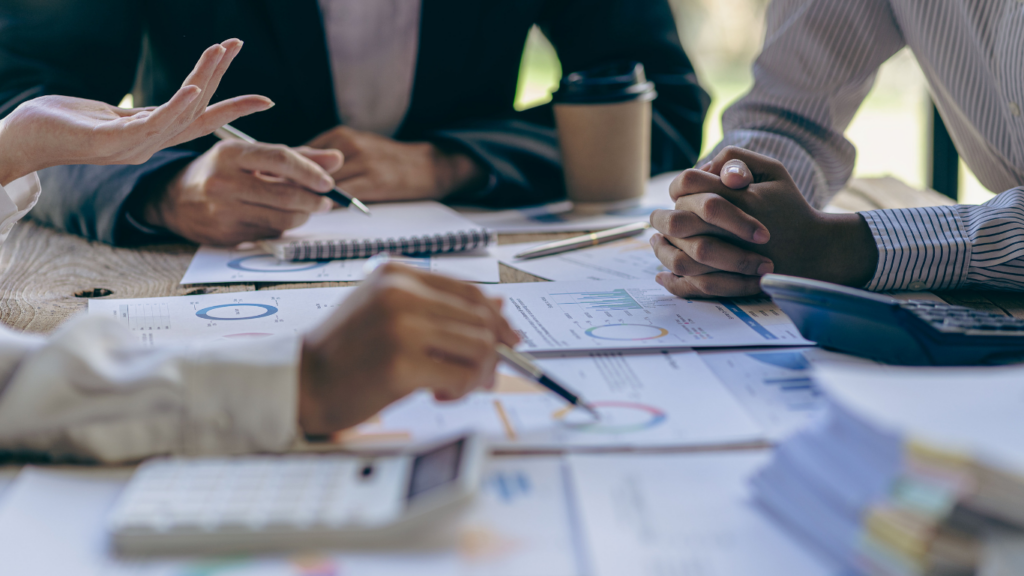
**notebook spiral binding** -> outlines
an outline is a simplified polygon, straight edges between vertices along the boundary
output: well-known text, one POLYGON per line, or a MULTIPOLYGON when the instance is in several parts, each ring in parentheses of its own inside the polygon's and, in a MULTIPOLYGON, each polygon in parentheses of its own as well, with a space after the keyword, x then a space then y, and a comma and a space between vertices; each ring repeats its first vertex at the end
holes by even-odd
POLYGON ((496 233, 483 229, 474 229, 443 234, 370 240, 317 240, 297 241, 277 247, 277 258, 284 260, 299 261, 367 258, 383 252, 399 255, 411 255, 436 254, 467 251, 485 247, 496 240, 496 233))

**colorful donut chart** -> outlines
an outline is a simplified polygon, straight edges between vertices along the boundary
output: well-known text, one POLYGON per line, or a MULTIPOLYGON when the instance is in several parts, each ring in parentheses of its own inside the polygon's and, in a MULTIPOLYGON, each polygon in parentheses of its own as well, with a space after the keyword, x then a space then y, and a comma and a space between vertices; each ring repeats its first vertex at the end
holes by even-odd
POLYGON ((646 324, 624 324, 611 324, 591 327, 585 331, 587 335, 597 339, 619 341, 634 341, 651 340, 661 338, 669 334, 669 331, 663 328, 646 324))
POLYGON ((648 405, 630 402, 616 401, 597 401, 589 404, 600 414, 624 410, 641 414, 640 421, 633 423, 595 422, 589 420, 577 423, 571 423, 564 420, 568 415, 575 412, 579 412, 579 409, 567 411, 555 417, 563 425, 575 431, 592 433, 615 434, 620 434, 636 432, 652 428, 664 422, 667 418, 667 414, 659 409, 648 405))
POLYGON ((245 303, 237 303, 233 304, 226 304, 213 306, 202 309, 195 313, 199 318, 216 321, 227 320, 251 320, 271 316, 278 313, 278 308, 269 305, 245 303), (246 307, 262 308, 263 312, 257 315, 245 316, 215 316, 210 314, 217 310, 225 308, 244 308, 246 307))
POLYGON ((239 258, 232 260, 227 263, 228 267, 239 271, 265 273, 290 273, 302 271, 307 271, 325 266, 330 262, 326 261, 302 262, 281 262, 272 255, 268 254, 257 254, 239 258), (257 265, 268 260, 272 262, 274 266, 262 267, 257 265))

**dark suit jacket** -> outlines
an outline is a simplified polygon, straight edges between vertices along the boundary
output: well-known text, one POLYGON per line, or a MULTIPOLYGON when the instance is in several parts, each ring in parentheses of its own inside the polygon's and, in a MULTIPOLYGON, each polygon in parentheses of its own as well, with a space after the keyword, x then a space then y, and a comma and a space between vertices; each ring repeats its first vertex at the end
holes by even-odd
MULTIPOLYGON (((696 161, 709 99, 697 83, 691 64, 680 44, 667 0, 423 0, 419 51, 410 110, 396 137, 400 140, 427 140, 471 153, 491 170, 493 186, 460 195, 450 201, 498 207, 535 204, 564 197, 557 141, 549 105, 518 113, 512 108, 524 43, 530 27, 537 22, 555 45, 566 74, 617 58, 643 62, 660 95, 654 103, 652 173, 689 167, 696 161)), ((339 124, 324 33, 316 0, 175 0, 140 2, 125 0, 5 0, 0 6, 0 118, 26 99, 46 94, 64 94, 116 103, 131 90, 137 106, 163 103, 173 94, 206 47, 230 37, 242 38, 246 45, 223 80, 214 100, 250 93, 266 95, 277 103, 275 109, 239 120, 237 127, 262 141, 298 145, 339 124)), ((59 229, 110 243, 126 244, 147 240, 125 218, 125 205, 151 194, 187 161, 214 143, 211 137, 162 152, 141 166, 66 166, 42 171, 45 193, 32 216, 59 229)))

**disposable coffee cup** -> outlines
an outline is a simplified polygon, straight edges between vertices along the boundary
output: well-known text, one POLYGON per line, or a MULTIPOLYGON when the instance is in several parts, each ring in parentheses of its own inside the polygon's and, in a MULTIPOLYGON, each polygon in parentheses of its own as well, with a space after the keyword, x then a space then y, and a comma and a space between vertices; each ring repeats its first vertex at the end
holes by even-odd
POLYGON ((632 207, 638 204, 643 196, 650 173, 650 153, 652 102, 657 96, 654 84, 646 79, 643 65, 636 62, 613 62, 589 70, 572 73, 562 79, 559 89, 554 95, 553 102, 567 193, 577 213, 595 213, 632 207))

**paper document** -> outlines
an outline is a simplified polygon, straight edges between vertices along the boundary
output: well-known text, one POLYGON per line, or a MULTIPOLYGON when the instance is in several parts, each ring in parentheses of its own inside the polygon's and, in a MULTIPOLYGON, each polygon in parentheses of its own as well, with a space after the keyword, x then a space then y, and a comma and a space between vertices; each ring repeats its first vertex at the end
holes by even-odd
POLYGON ((641 280, 652 279, 656 274, 667 270, 656 257, 649 242, 650 238, 657 231, 649 230, 643 234, 597 246, 531 259, 517 259, 513 255, 547 243, 542 242, 502 245, 491 249, 501 262, 509 266, 548 280, 558 281, 607 280, 641 280))
POLYGON ((757 575, 761 576, 840 575, 840 570, 801 545, 791 535, 752 505, 747 486, 747 478, 768 461, 769 454, 761 452, 733 452, 729 453, 676 455, 575 455, 569 459, 586 548, 589 554, 592 573, 596 576, 659 576, 672 575, 717 576, 757 575))
MULTIPOLYGON (((343 434, 340 440, 353 445, 374 446, 432 440, 471 428, 487 433, 499 445, 517 448, 539 447, 547 449, 580 446, 610 447, 704 445, 746 443, 762 438, 761 428, 756 425, 694 352, 681 351, 646 354, 596 353, 579 357, 540 359, 541 366, 595 404, 603 419, 599 426, 533 381, 503 369, 493 391, 479 391, 458 402, 438 403, 425 391, 399 401, 368 422, 343 434)), ((183 344, 197 346, 303 332, 326 319, 343 297, 355 288, 322 288, 121 300, 90 300, 89 314, 111 316, 124 324, 146 345, 183 344)))
POLYGON ((471 208, 458 208, 459 212, 477 224, 500 233, 568 232, 581 231, 596 231, 648 220, 655 209, 671 209, 674 205, 669 195, 669 186, 680 172, 672 172, 656 176, 649 181, 646 193, 635 207, 595 214, 580 214, 572 211, 573 207, 572 202, 566 201, 518 209, 490 211, 471 208))
POLYGON ((761 296, 738 299, 708 300, 688 300, 675 297, 651 279, 650 280, 602 281, 506 284, 487 287, 489 293, 503 296, 507 301, 503 312, 523 339, 521 349, 530 352, 664 349, 687 347, 787 346, 814 344, 802 338, 794 325, 769 298, 761 296))
POLYGON ((89 299, 89 314, 111 317, 121 322, 146 345, 162 345, 172 343, 188 343, 199 346, 213 342, 236 341, 299 333, 313 327, 326 319, 341 300, 357 288, 351 287, 284 290, 271 290, 170 297, 127 299, 89 299))
POLYGON ((339 435, 336 440, 354 447, 435 440, 469 428, 486 434, 494 447, 513 450, 547 449, 659 447, 740 444, 761 440, 762 432, 694 352, 662 353, 646 354, 596 353, 585 356, 541 359, 538 364, 564 384, 583 396, 602 415, 599 422, 539 385, 502 367, 493 391, 476 391, 460 401, 440 403, 425 391, 394 403, 368 422, 339 435))
POLYGON ((829 363, 876 364, 872 361, 817 348, 799 348, 795 349, 761 349, 700 351, 703 360, 764 430, 769 439, 779 440, 805 427, 819 418, 824 411, 825 403, 824 398, 812 378, 813 366, 829 363))
POLYGON ((1024 366, 952 367, 837 366, 828 365, 817 369, 815 377, 832 402, 868 421, 881 430, 948 450, 976 456, 983 463, 1024 475, 1024 391, 1024 366))
POLYGON ((127 481, 127 472, 98 469, 53 470, 28 467, 19 477, 0 507, 0 565, 4 574, 102 576, 238 576, 249 573, 264 576, 376 576, 395 574, 416 574, 422 576, 519 576, 526 573, 553 576, 581 576, 578 541, 570 520, 563 461, 554 457, 498 457, 490 459, 480 494, 464 518, 458 549, 427 552, 347 553, 306 553, 294 556, 233 556, 224 558, 127 560, 111 555, 105 531, 105 518, 127 481))
MULTIPOLYGON (((366 259, 333 260, 327 261, 282 261, 260 249, 244 250, 203 246, 196 252, 180 284, 267 282, 337 282, 360 281, 366 277, 364 267, 366 259)), ((393 260, 409 266, 470 282, 489 283, 499 283, 500 279, 498 260, 485 249, 467 252, 453 253, 419 257, 395 256, 393 260)))

